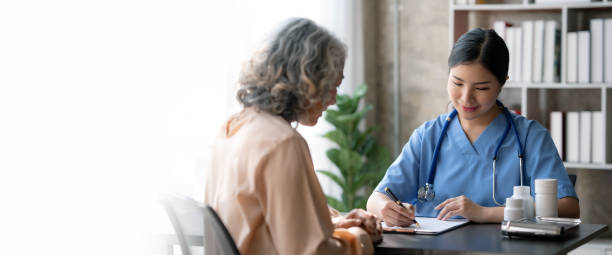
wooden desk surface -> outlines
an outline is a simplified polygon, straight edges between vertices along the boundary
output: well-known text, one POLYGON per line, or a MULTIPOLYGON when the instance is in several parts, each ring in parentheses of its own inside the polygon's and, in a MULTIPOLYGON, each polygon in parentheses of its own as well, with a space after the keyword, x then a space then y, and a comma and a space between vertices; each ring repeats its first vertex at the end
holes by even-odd
POLYGON ((383 233, 383 241, 376 248, 375 254, 419 254, 425 251, 437 250, 438 251, 502 253, 523 254, 564 254, 576 248, 589 241, 608 230, 608 226, 601 224, 582 224, 568 231, 561 237, 557 239, 534 239, 530 240, 522 239, 506 239, 501 235, 500 224, 479 224, 471 223, 456 229, 436 236, 388 233, 383 233))

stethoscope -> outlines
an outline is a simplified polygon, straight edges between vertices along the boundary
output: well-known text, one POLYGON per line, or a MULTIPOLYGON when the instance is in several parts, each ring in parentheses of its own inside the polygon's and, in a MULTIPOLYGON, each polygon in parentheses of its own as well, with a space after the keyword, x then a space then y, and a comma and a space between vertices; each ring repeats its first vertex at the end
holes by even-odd
MULTIPOLYGON (((436 172, 437 161, 439 153, 440 147, 450 122, 457 115, 457 111, 455 108, 447 117, 436 145, 435 147, 427 183, 418 189, 418 201, 423 202, 432 201, 435 197, 435 193, 433 183, 436 172)), ((520 141, 519 134, 508 109, 498 100, 496 100, 497 106, 501 109, 507 120, 507 126, 503 134, 496 147, 493 157, 493 199, 496 204, 500 206, 504 204, 498 202, 495 197, 495 183, 496 161, 498 152, 510 129, 512 126, 518 145, 518 155, 519 161, 520 185, 523 186, 523 148, 520 141)))

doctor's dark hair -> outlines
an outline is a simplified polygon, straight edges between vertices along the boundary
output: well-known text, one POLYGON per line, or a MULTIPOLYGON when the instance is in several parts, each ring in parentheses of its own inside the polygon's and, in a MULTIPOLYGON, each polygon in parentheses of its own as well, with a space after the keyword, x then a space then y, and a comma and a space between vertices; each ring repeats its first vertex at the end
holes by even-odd
POLYGON ((251 60, 244 65, 239 81, 239 89, 236 96, 238 101, 245 107, 253 107, 282 117, 288 121, 296 121, 299 115, 306 112, 318 102, 327 102, 334 87, 342 74, 346 53, 346 48, 343 43, 326 30, 310 20, 302 18, 296 18, 285 22, 264 48, 255 54, 251 60))
POLYGON ((475 28, 462 35, 453 46, 448 61, 449 69, 461 64, 479 63, 493 74, 501 85, 504 85, 508 73, 509 61, 509 54, 508 49, 504 41, 494 30, 490 29, 475 28))

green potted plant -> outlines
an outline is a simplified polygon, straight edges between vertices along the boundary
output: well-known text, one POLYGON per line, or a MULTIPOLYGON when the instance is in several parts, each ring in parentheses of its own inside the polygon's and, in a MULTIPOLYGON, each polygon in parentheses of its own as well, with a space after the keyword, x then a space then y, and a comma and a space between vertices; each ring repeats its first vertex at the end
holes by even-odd
POLYGON ((340 211, 347 211, 353 208, 365 208, 368 196, 373 190, 375 186, 382 178, 390 163, 390 155, 387 149, 377 144, 373 132, 377 127, 370 127, 364 131, 360 130, 359 125, 366 113, 372 109, 372 105, 366 104, 363 108, 359 109, 360 102, 367 92, 367 85, 363 84, 354 91, 353 95, 338 95, 336 100, 337 110, 327 109, 325 119, 333 125, 336 129, 325 133, 324 137, 334 142, 338 147, 330 149, 326 152, 327 156, 339 169, 339 175, 327 170, 316 170, 330 178, 342 189, 341 200, 327 195, 327 200, 330 206, 340 211))

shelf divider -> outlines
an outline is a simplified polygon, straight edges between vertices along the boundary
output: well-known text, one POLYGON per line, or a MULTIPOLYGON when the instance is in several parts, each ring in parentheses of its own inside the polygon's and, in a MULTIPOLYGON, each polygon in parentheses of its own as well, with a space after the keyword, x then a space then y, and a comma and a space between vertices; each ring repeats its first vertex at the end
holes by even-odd
POLYGON ((612 170, 612 164, 598 164, 584 163, 564 162, 564 166, 567 168, 576 169, 589 169, 608 170, 612 170))
POLYGON ((604 162, 608 163, 611 159, 608 158, 608 152, 607 152, 609 145, 608 147, 607 130, 607 122, 608 124, 607 117, 607 111, 608 107, 607 98, 607 87, 602 87, 601 96, 601 109, 603 120, 603 126, 604 124, 603 131, 604 129, 602 140, 603 138, 604 144, 604 162))

